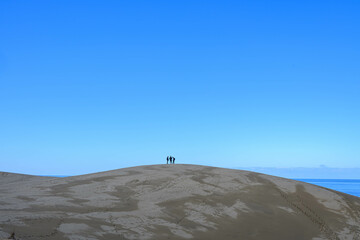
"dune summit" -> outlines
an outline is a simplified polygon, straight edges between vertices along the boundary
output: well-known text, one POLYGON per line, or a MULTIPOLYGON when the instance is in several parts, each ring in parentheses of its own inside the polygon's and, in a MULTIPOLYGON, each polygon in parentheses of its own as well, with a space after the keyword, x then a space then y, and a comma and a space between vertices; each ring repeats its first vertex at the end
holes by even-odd
POLYGON ((128 239, 180 240, 181 239, 213 240, 241 239, 282 240, 311 239, 315 240, 328 239, 360 239, 360 198, 328 189, 301 182, 252 172, 193 165, 150 165, 64 178, 41 177, 0 172, 0 239, 70 239, 74 240, 115 239, 123 240, 128 239))

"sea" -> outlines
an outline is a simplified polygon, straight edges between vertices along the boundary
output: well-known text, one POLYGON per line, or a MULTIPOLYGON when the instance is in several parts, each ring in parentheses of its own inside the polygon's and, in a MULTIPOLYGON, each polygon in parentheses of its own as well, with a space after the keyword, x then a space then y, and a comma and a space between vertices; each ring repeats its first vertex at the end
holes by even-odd
POLYGON ((296 180, 301 181, 320 186, 324 187, 338 191, 353 195, 359 197, 360 197, 360 179, 293 179, 296 180))

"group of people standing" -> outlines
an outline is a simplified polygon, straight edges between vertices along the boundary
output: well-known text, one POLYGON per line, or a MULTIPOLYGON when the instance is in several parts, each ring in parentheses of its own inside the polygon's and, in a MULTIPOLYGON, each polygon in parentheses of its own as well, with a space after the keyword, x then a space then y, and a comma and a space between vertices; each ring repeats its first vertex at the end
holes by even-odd
POLYGON ((175 157, 169 156, 167 156, 167 163, 168 165, 170 160, 170 164, 174 164, 175 162, 175 157))

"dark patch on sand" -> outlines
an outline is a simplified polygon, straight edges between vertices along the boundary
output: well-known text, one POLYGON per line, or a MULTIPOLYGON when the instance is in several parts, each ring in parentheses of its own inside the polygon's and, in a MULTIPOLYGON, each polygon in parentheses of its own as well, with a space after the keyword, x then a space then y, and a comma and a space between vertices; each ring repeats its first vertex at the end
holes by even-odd
POLYGON ((131 189, 129 187, 123 186, 117 186, 115 192, 106 192, 110 195, 114 196, 118 198, 118 200, 116 203, 116 205, 111 209, 114 210, 114 208, 117 212, 122 211, 130 211, 137 210, 138 208, 138 200, 134 198, 135 192, 131 189))
POLYGON ((28 201, 34 201, 35 199, 36 198, 25 196, 19 196, 15 197, 21 200, 28 201))
POLYGON ((57 229, 61 223, 62 219, 52 218, 26 218, 21 220, 25 223, 25 226, 21 226, 8 224, 4 224, 0 225, 1 229, 6 232, 14 233, 15 239, 23 239, 30 240, 43 239, 56 240, 65 239, 65 236, 61 233, 57 231, 57 229))

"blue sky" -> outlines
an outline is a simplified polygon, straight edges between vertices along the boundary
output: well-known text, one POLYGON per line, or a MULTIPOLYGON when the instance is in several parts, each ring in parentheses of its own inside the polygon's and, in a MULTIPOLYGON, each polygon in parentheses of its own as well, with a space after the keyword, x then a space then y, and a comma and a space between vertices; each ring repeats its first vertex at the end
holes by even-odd
POLYGON ((117 1, 23 1, 5 0, 0 3, 0 170, 34 174, 56 174, 67 175, 93 172, 138 165, 164 163, 167 155, 175 155, 177 162, 227 167, 316 167, 320 165, 349 168, 360 167, 360 5, 359 1, 117 1))

